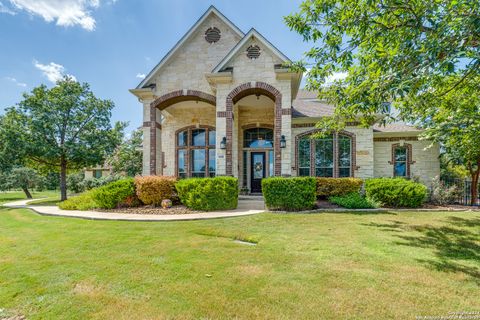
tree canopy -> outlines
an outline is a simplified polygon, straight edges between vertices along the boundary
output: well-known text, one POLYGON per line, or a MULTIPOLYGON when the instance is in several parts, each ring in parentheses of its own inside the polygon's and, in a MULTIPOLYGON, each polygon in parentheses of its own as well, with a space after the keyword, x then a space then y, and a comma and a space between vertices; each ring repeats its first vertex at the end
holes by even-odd
POLYGON ((115 150, 112 155, 107 158, 106 163, 112 167, 112 172, 120 174, 125 174, 129 176, 134 176, 142 173, 142 158, 143 154, 141 148, 142 148, 143 134, 142 130, 139 129, 132 132, 131 136, 119 145, 115 150))
MULTIPOLYGON (((287 25, 303 36, 304 40, 312 43, 312 48, 305 55, 304 60, 295 63, 293 67, 304 71, 309 69, 307 77, 307 88, 318 91, 321 96, 337 106, 334 118, 322 120, 321 127, 328 129, 340 129, 344 123, 360 116, 363 124, 367 125, 376 119, 379 113, 388 114, 388 102, 398 108, 401 116, 408 115, 409 110, 400 102, 410 99, 415 99, 429 92, 439 78, 446 76, 459 75, 454 82, 435 91, 437 99, 459 88, 464 81, 478 77, 480 67, 480 2, 476 0, 446 0, 442 1, 424 0, 307 0, 302 3, 300 11, 284 18, 287 25), (337 72, 345 72, 346 78, 325 86, 325 82, 328 77, 337 72)), ((421 108, 411 104, 410 107, 421 108)))
POLYGON ((87 83, 79 83, 66 76, 52 88, 48 88, 44 85, 34 88, 31 93, 25 93, 21 102, 8 109, 2 120, 1 138, 6 140, 0 154, 0 163, 8 162, 10 158, 17 162, 32 162, 38 165, 56 169, 60 174, 61 199, 66 200, 66 174, 69 169, 77 170, 86 167, 102 163, 107 154, 111 153, 120 142, 123 135, 124 123, 118 123, 112 127, 110 120, 114 105, 112 101, 99 99, 92 93, 87 83))

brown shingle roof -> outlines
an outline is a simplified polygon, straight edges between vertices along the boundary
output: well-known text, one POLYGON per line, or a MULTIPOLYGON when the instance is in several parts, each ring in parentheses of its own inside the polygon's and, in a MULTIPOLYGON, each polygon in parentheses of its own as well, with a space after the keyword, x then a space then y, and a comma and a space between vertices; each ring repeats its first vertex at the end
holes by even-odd
POLYGON ((409 132, 416 131, 423 131, 420 128, 413 126, 401 123, 393 123, 389 124, 381 125, 376 123, 373 127, 374 132, 406 132, 411 131, 409 132))
POLYGON ((294 118, 305 117, 311 117, 316 118, 328 116, 332 115, 334 111, 334 106, 326 103, 325 101, 318 100, 317 95, 319 93, 310 91, 303 90, 299 90, 296 98, 292 104, 292 115, 294 118))

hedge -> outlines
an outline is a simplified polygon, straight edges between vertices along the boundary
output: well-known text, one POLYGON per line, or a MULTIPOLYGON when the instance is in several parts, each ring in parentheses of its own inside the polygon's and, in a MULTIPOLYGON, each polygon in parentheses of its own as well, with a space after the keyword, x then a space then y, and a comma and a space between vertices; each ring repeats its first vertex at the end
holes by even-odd
POLYGON ((196 210, 210 211, 215 210, 224 210, 235 209, 238 204, 238 179, 233 177, 215 177, 213 178, 194 178, 179 180, 176 184, 176 188, 181 202, 189 208, 196 210))
POLYGON ((365 186, 366 196, 376 202, 388 207, 412 207, 410 208, 420 207, 426 199, 427 195, 427 187, 420 183, 402 178, 376 178, 374 179, 370 179, 366 181, 365 186))
POLYGON ((91 190, 91 194, 92 198, 95 202, 98 208, 108 209, 112 209, 121 206, 126 204, 124 203, 139 204, 132 200, 136 198, 134 180, 131 178, 127 179, 124 179, 113 182, 101 187, 97 188, 91 190))
POLYGON ((295 211, 312 209, 315 205, 316 201, 316 181, 314 177, 293 177, 289 178, 277 177, 271 177, 262 180, 262 191, 265 201, 266 206, 271 210, 278 210, 295 211))
POLYGON ((59 203, 58 205, 60 209, 65 210, 89 210, 94 209, 98 207, 95 201, 93 200, 92 195, 92 191, 89 191, 84 193, 77 196, 71 197, 69 199, 59 203))
POLYGON ((362 179, 354 178, 332 178, 316 177, 317 189, 317 196, 324 197, 328 198, 332 196, 339 196, 346 195, 352 193, 358 193, 363 183, 362 179))
POLYGON ((328 199, 330 203, 336 204, 342 207, 350 209, 372 209, 377 207, 374 201, 362 196, 358 192, 352 193, 346 195, 338 196, 333 196, 328 199))
POLYGON ((174 201, 177 199, 177 196, 175 188, 175 184, 177 180, 175 177, 167 176, 147 176, 143 177, 136 177, 135 180, 136 194, 138 197, 144 204, 157 206, 161 205, 162 200, 167 199, 174 201))

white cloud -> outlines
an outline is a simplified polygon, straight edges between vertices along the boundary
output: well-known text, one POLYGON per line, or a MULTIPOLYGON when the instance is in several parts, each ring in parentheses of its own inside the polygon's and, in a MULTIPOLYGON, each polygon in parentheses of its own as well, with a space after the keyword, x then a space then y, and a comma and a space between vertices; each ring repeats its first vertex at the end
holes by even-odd
POLYGON ((346 72, 338 72, 334 73, 330 76, 325 79, 325 85, 327 86, 338 80, 342 80, 345 79, 348 75, 348 73, 346 72))
MULTIPOLYGON (((66 75, 64 66, 53 62, 51 62, 48 64, 42 64, 35 60, 34 63, 35 67, 40 70, 47 79, 53 83, 55 83, 59 80, 63 78, 64 75, 66 75)), ((72 75, 67 75, 70 77, 76 82, 76 78, 72 75)))
POLYGON ((136 78, 143 79, 147 76, 146 75, 142 73, 137 73, 136 78))
POLYGON ((23 87, 27 87, 27 84, 22 82, 19 82, 16 78, 10 77, 6 77, 4 78, 14 83, 18 86, 23 87))
MULTIPOLYGON (((14 5, 16 9, 25 11, 33 15, 41 16, 45 21, 50 22, 55 21, 57 25, 66 27, 78 25, 89 31, 94 31, 96 22, 91 13, 91 9, 97 9, 100 5, 100 0, 8 0, 14 5)), ((111 1, 108 3, 112 4, 116 1, 111 1)), ((0 4, 0 11, 2 7, 0 4)))
POLYGON ((0 13, 11 14, 9 15, 14 15, 17 13, 15 12, 10 8, 5 5, 1 2, 0 3, 0 13))

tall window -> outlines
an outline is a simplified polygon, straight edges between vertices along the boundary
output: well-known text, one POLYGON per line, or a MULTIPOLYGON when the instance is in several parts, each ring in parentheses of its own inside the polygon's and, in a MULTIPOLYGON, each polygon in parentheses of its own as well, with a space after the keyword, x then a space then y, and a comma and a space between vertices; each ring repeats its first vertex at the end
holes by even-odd
POLYGON ((215 147, 216 133, 213 128, 187 128, 177 133, 177 143, 176 147, 177 151, 177 175, 182 178, 191 177, 200 177, 215 176, 216 167, 215 156, 215 147))
POLYGON ((407 165, 409 156, 408 153, 408 148, 405 146, 395 146, 393 150, 393 158, 394 172, 394 176, 399 177, 407 177, 408 175, 407 165))
POLYGON ((304 176, 331 177, 349 177, 353 175, 352 168, 353 163, 352 152, 352 137, 344 134, 334 134, 332 135, 318 139, 310 139, 309 135, 300 138, 297 143, 298 169, 298 176, 304 176))

